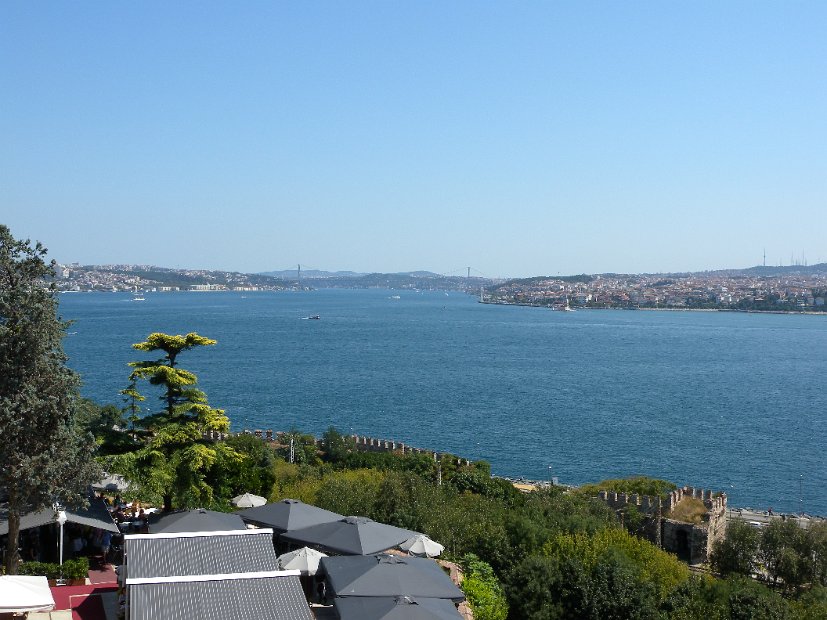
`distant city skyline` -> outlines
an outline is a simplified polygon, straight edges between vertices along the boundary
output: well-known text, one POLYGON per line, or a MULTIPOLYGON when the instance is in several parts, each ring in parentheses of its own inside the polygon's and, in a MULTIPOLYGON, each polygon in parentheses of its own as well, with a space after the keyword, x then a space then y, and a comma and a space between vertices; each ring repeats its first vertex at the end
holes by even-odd
POLYGON ((733 268, 767 265, 827 262, 823 234, 827 221, 827 42, 823 36, 827 4, 752 2, 674 4, 540 3, 289 3, 92 5, 9 1, 0 5, 0 132, 0 221, 17 237, 42 241, 59 262, 139 264, 258 273, 302 266, 329 271, 466 273, 495 278, 558 274, 687 272, 733 268))

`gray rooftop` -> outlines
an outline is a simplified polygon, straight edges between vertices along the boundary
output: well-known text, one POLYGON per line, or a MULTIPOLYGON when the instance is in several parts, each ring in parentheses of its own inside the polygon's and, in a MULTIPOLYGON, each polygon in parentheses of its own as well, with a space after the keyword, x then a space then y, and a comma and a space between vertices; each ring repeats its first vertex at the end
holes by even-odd
POLYGON ((311 620, 312 616, 298 577, 290 576, 211 581, 142 584, 129 586, 129 620, 225 620, 229 618, 236 620, 311 620))
POLYGON ((128 589, 129 607, 128 620, 263 620, 313 620, 301 586, 297 572, 278 571, 271 529, 245 530, 215 532, 125 535, 126 584, 128 589))
POLYGON ((236 535, 179 535, 125 535, 125 560, 128 578, 141 578, 224 574, 278 570, 277 561, 272 542, 272 530, 242 530, 236 535))

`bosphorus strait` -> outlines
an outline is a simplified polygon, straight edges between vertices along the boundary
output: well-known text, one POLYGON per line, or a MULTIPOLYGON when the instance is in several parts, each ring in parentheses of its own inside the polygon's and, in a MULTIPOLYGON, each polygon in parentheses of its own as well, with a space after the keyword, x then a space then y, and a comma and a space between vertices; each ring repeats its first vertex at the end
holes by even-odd
MULTIPOLYGON (((495 474, 545 479, 551 474, 573 484, 635 474, 646 474, 728 492, 731 505, 799 512, 827 514, 825 458, 827 396, 823 389, 827 368, 827 323, 822 316, 723 313, 603 311, 554 312, 547 309, 484 305, 462 293, 398 291, 372 289, 269 293, 149 293, 144 302, 134 303, 129 295, 112 293, 62 294, 60 314, 74 321, 64 344, 72 367, 83 375, 83 394, 101 403, 119 403, 118 391, 127 385, 128 362, 148 357, 130 346, 152 332, 183 333, 194 331, 219 341, 215 348, 189 353, 185 364, 195 372, 212 405, 226 410, 235 428, 287 429, 293 426, 318 435, 332 424, 344 433, 355 432, 490 461, 495 474), (319 321, 301 320, 318 313, 319 321)), ((156 406, 151 396, 143 406, 156 406)))

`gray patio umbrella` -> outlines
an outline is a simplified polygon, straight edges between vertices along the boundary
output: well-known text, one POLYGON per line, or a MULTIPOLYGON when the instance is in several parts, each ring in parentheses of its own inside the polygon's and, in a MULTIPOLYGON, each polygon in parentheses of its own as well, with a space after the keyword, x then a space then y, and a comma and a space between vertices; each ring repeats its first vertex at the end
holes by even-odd
POLYGON ((237 513, 244 521, 264 527, 272 528, 277 532, 283 532, 331 522, 343 519, 342 515, 293 499, 285 499, 278 502, 272 503, 242 511, 237 513))
POLYGON ((458 620, 462 618, 451 601, 443 599, 404 597, 347 597, 334 599, 333 603, 340 620, 458 620))
POLYGON ((265 505, 268 501, 263 497, 249 493, 245 493, 235 497, 230 502, 235 506, 241 508, 251 508, 265 505))
POLYGON ((322 558, 320 565, 320 572, 326 575, 328 592, 337 597, 396 597, 400 596, 447 599, 456 602, 462 602, 466 598, 462 592, 433 560, 413 557, 402 557, 384 554, 367 556, 343 556, 322 558))
POLYGON ((201 509, 184 511, 162 514, 158 518, 152 517, 149 522, 149 529, 152 534, 163 533, 200 532, 238 530, 245 530, 246 526, 243 520, 236 514, 225 513, 201 509))
POLYGON ((413 536, 416 532, 376 522, 364 517, 350 516, 331 522, 289 531, 282 534, 281 539, 327 550, 336 553, 356 555, 366 555, 385 551, 394 547, 413 536))

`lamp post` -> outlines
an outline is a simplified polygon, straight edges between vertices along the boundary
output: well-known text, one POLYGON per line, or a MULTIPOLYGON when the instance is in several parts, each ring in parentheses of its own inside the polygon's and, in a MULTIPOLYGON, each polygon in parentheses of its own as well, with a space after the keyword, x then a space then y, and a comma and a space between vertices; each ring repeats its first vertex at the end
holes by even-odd
POLYGON ((550 464, 548 467, 549 485, 549 487, 552 487, 554 484, 552 474, 552 467, 550 464))
POLYGON ((59 525, 59 556, 60 578, 56 581, 57 585, 65 585, 65 581, 63 577, 62 568, 63 561, 64 525, 67 520, 66 514, 62 507, 57 503, 55 506, 55 520, 59 525))

